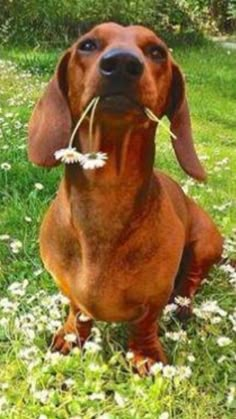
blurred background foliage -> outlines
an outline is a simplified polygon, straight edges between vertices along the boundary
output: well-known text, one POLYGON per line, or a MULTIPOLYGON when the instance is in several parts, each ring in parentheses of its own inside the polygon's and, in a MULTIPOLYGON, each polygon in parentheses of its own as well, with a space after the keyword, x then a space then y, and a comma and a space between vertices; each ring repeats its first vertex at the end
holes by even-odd
POLYGON ((168 42, 174 40, 197 42, 207 34, 214 35, 232 33, 236 27, 236 0, 138 0, 134 1, 120 0, 28 0, 0 0, 0 44, 7 44, 36 46, 63 46, 69 43, 90 26, 97 23, 112 20, 123 24, 136 23, 147 25, 160 33, 168 42))

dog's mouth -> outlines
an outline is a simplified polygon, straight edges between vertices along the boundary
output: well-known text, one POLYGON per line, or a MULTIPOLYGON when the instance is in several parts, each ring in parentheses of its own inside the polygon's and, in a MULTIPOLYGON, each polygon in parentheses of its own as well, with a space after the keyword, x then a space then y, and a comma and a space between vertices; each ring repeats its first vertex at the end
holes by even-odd
POLYGON ((112 95, 108 95, 100 96, 100 98, 98 108, 98 112, 102 112, 121 115, 120 114, 134 113, 137 114, 144 113, 144 107, 135 100, 123 94, 110 94, 112 95))

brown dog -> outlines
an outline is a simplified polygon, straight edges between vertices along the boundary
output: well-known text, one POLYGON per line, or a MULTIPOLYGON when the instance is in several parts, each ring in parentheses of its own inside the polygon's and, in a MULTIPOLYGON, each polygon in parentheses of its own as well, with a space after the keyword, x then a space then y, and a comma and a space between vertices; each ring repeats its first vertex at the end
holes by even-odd
MULTIPOLYGON (((95 118, 95 140, 97 149, 107 153, 109 158, 104 167, 86 172, 78 163, 66 165, 64 178, 61 183, 57 196, 50 207, 43 222, 40 235, 41 255, 44 263, 63 293, 70 299, 70 313, 62 329, 54 336, 53 348, 67 354, 72 345, 63 339, 66 333, 76 333, 80 345, 89 337, 93 318, 110 322, 129 322, 131 331, 128 348, 134 352, 133 363, 142 374, 148 372, 151 364, 157 361, 168 362, 157 336, 157 320, 171 296, 176 294, 192 298, 209 269, 222 255, 222 238, 209 216, 189 198, 185 196, 179 185, 162 173, 153 171, 155 124, 144 115, 144 108, 148 107, 160 118, 166 114, 171 122, 171 129, 177 137, 172 143, 178 160, 183 169, 195 179, 204 180, 206 176, 196 154, 192 141, 190 120, 183 77, 179 68, 172 58, 166 46, 152 31, 140 26, 123 27, 113 23, 106 23, 96 27, 77 41, 63 56, 42 98, 37 104, 30 122, 29 133, 29 157, 32 162, 42 166, 53 167, 58 163, 53 156, 55 151, 67 146, 72 129, 84 109, 93 97, 100 96, 95 118), (78 318, 81 312, 92 319, 84 323, 78 318)), ((83 122, 74 143, 78 150, 88 152, 88 133, 89 119, 83 122)))

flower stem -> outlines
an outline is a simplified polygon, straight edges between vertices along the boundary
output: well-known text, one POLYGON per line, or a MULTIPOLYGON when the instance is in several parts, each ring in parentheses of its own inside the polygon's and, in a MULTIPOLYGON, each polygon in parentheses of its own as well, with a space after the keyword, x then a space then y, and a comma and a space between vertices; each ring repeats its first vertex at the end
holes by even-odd
POLYGON ((73 144, 74 139, 77 131, 79 127, 85 118, 87 114, 92 107, 95 103, 97 99, 98 98, 93 98, 84 111, 78 121, 74 129, 70 138, 68 147, 71 148, 73 144))
POLYGON ((145 108, 145 112, 148 118, 153 121, 159 123, 170 135, 174 140, 177 140, 177 138, 175 134, 164 124, 162 120, 157 117, 149 108, 145 108))
POLYGON ((96 97, 93 103, 93 105, 90 118, 89 129, 89 152, 92 152, 93 138, 92 133, 93 135, 93 125, 95 113, 97 105, 99 101, 100 97, 96 97))

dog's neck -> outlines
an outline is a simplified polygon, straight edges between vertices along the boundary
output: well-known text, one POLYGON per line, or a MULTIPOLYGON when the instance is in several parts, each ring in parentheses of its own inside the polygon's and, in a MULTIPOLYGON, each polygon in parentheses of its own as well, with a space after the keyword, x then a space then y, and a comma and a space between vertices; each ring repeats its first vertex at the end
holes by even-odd
MULTIPOLYGON (((79 164, 66 165, 65 182, 68 200, 70 204, 72 220, 73 224, 83 231, 86 237, 92 240, 96 237, 104 241, 112 239, 116 240, 118 235, 132 220, 142 216, 148 205, 153 176, 153 167, 155 147, 154 141, 155 129, 154 125, 131 127, 117 126, 110 129, 105 125, 95 126, 93 138, 93 151, 99 151, 107 153, 108 159, 104 167, 93 170, 83 170, 79 164)), ((88 128, 80 130, 80 136, 75 141, 75 146, 84 153, 89 152, 88 128)))

